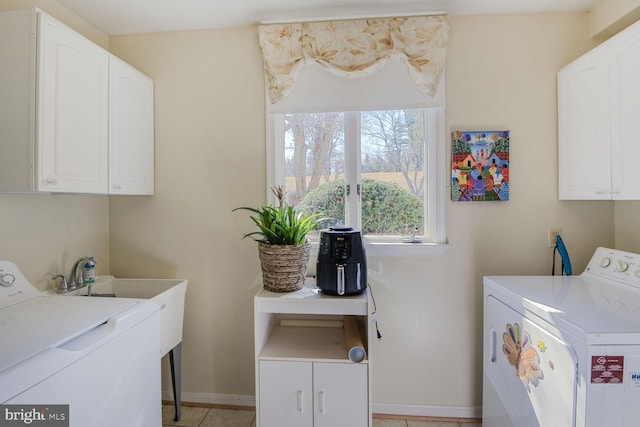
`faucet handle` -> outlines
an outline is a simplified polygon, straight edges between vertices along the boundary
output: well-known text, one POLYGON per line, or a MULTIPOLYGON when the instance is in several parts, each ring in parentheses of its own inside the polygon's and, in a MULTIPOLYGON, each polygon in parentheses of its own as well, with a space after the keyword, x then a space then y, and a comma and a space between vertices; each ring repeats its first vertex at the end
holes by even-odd
POLYGON ((66 278, 62 275, 56 275, 52 277, 52 280, 55 280, 61 277, 62 281, 60 285, 57 289, 57 293, 66 293, 70 291, 66 278))

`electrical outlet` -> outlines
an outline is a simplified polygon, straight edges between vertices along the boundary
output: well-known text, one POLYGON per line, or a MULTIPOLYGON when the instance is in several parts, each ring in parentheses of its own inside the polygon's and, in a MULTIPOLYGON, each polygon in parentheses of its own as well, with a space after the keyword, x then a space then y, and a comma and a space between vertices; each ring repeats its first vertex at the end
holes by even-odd
POLYGON ((551 248, 555 247, 556 236, 561 234, 563 229, 559 228, 548 228, 548 247, 551 248))

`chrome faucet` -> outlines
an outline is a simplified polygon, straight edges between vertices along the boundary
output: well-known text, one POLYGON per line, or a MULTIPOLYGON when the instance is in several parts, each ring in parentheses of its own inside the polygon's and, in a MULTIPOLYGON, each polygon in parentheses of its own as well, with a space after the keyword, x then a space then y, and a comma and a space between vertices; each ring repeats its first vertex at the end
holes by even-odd
POLYGON ((68 284, 66 278, 62 275, 56 275, 52 277, 52 280, 55 280, 61 278, 62 280, 57 290, 57 293, 65 293, 69 292, 69 289, 68 284))
POLYGON ((81 288, 85 286, 82 274, 82 270, 79 275, 77 271, 79 265, 84 265, 83 262, 90 262, 92 259, 92 257, 84 256, 76 260, 72 267, 71 271, 69 275, 68 289, 72 290, 81 288))

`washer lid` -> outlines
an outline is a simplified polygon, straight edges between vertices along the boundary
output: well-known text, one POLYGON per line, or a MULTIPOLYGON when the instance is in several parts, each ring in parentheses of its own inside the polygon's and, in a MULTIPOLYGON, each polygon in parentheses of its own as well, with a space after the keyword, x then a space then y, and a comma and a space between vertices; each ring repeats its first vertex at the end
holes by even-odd
POLYGON ((0 373, 18 363, 27 359, 48 348, 55 347, 77 337, 103 323, 113 316, 137 304, 138 300, 119 298, 91 298, 76 296, 57 296, 41 295, 0 309, 0 335, 2 342, 0 349, 0 373))
POLYGON ((612 281, 594 278, 587 274, 576 276, 499 276, 485 277, 485 291, 521 313, 523 309, 534 314, 555 327, 568 332, 587 343, 640 344, 640 292, 636 288, 612 281))

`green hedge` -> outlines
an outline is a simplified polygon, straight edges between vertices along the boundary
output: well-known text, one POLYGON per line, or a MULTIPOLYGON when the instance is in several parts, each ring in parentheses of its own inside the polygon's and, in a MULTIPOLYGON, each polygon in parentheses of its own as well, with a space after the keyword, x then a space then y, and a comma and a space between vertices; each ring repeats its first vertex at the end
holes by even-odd
MULTIPOLYGON (((363 197, 362 210, 363 233, 387 234, 405 234, 416 228, 423 230, 423 202, 416 196, 396 184, 364 178, 362 182, 363 197)), ((340 180, 322 184, 307 194, 299 203, 295 209, 304 214, 319 213, 321 217, 338 218, 344 218, 345 193, 343 180, 340 180)), ((326 227, 327 223, 321 224, 320 228, 326 227)))

